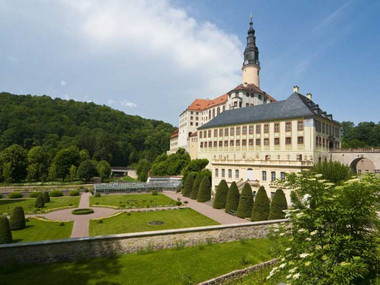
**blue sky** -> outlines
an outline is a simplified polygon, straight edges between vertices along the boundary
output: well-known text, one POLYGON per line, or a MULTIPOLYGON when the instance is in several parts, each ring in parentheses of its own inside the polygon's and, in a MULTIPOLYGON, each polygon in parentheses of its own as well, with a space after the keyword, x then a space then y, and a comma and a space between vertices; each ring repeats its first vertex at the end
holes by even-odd
POLYGON ((312 93, 314 101, 340 121, 380 121, 380 87, 380 1, 360 0, 343 1, 265 0, 258 1, 200 0, 189 1, 179 0, 85 0, 81 1, 75 0, 0 0, 0 90, 18 94, 48 95, 55 97, 105 104, 128 113, 166 121, 178 126, 178 115, 196 98, 213 98, 223 94, 241 83, 241 68, 250 12, 252 11, 261 61, 261 89, 279 100, 286 99, 292 92, 292 86, 299 85, 301 94, 312 93))

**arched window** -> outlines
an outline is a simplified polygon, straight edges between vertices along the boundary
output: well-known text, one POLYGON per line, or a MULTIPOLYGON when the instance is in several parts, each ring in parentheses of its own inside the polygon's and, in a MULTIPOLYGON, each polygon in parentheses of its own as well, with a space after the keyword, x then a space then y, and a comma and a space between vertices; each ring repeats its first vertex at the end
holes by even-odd
POLYGON ((220 107, 217 107, 217 115, 221 114, 220 113, 220 107))
POLYGON ((215 109, 213 109, 212 113, 213 111, 213 119, 215 116, 215 109))

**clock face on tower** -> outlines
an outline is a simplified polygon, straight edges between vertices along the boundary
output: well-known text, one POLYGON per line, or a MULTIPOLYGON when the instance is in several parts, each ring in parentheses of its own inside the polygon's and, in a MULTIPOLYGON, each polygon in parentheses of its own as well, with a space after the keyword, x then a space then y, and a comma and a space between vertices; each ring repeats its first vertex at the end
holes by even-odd
POLYGON ((244 65, 247 65, 248 64, 248 60, 247 59, 244 63, 244 65))

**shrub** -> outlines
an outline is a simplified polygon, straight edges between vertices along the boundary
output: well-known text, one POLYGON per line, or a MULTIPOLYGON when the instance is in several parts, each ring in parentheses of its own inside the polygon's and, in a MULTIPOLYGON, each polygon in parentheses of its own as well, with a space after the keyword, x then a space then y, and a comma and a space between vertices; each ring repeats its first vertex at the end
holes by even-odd
POLYGON ((191 195, 194 182, 194 175, 192 173, 188 174, 188 175, 184 184, 184 189, 183 187, 182 195, 185 197, 190 197, 191 195))
POLYGON ((350 167, 346 165, 341 164, 340 162, 326 161, 317 164, 312 167, 311 172, 314 172, 322 174, 322 177, 334 183, 336 183, 340 184, 344 181, 349 179, 352 177, 353 173, 350 167))
POLYGON ((158 191, 157 190, 153 190, 152 193, 152 195, 158 195, 158 191))
POLYGON ((182 204, 182 202, 181 201, 177 201, 176 204, 177 206, 181 206, 182 204))
POLYGON ((196 200, 197 198, 198 193, 201 182, 203 178, 203 177, 207 177, 209 180, 210 182, 211 176, 211 172, 208 170, 203 170, 199 172, 198 172, 195 180, 193 184, 192 192, 190 198, 196 200))
POLYGON ((270 211, 268 218, 268 220, 279 219, 283 219, 285 216, 284 210, 287 210, 287 203, 285 195, 282 189, 278 189, 275 193, 273 198, 271 202, 270 211))
POLYGON ((101 197, 101 193, 97 192, 95 195, 95 197, 101 197))
POLYGON ((186 199, 184 202, 184 204, 188 204, 189 203, 186 199))
POLYGON ((44 203, 46 203, 50 202, 50 196, 48 192, 46 190, 43 194, 44 203))
POLYGON ((197 197, 197 201, 200 202, 205 202, 210 200, 211 198, 211 188, 210 183, 208 177, 203 177, 202 181, 200 185, 197 197))
POLYGON ((37 197, 35 201, 34 206, 36 208, 43 208, 44 206, 44 202, 43 195, 41 192, 37 197))
POLYGON ((213 208, 220 209, 226 208, 225 207, 228 191, 228 186, 225 180, 222 180, 219 184, 216 190, 215 198, 213 204, 213 208))
POLYGON ((79 196, 79 190, 73 190, 69 192, 69 196, 79 196))
POLYGON ((60 222, 59 225, 60 226, 64 226, 66 224, 64 222, 60 222))
POLYGON ((258 221, 267 220, 269 214, 270 208, 269 204, 270 202, 264 187, 262 185, 259 189, 255 198, 254 205, 252 210, 251 221, 258 221))
POLYGON ((8 198, 14 199, 17 198, 22 198, 23 194, 22 196, 22 193, 15 191, 13 192, 12 192, 8 194, 8 198))
POLYGON ((226 213, 230 213, 232 211, 236 211, 238 207, 239 199, 240 196, 238 188, 236 183, 234 182, 232 182, 227 194, 227 198, 226 202, 225 211, 226 213))
POLYGON ((16 206, 13 210, 12 215, 11 213, 10 219, 9 221, 11 230, 19 230, 25 228, 25 218, 24 209, 20 206, 16 206))
POLYGON ((238 217, 243 218, 250 217, 252 213, 253 202, 253 198, 251 186, 247 183, 246 183, 243 188, 240 196, 239 203, 236 214, 238 217))
POLYGON ((85 215, 94 213, 94 210, 90 208, 79 208, 81 209, 76 209, 72 211, 72 214, 75 215, 85 215))
POLYGON ((4 198, 3 197, 2 193, 1 195, 0 193, 0 199, 4 198))
POLYGON ((37 196, 42 192, 36 191, 34 191, 30 193, 29 196, 31 198, 37 198, 37 196))
POLYGON ((59 190, 54 190, 49 193, 50 195, 50 197, 59 197, 63 196, 63 192, 59 190))
POLYGON ((0 215, 0 244, 11 243, 12 241, 12 235, 9 222, 6 216, 0 215))

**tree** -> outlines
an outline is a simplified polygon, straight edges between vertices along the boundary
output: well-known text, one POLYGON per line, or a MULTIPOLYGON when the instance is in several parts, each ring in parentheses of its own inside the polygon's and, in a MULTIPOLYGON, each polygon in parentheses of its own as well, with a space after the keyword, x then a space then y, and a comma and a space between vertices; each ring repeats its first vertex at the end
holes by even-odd
POLYGON ((285 218, 285 214, 284 210, 287 210, 287 203, 285 195, 282 189, 278 189, 275 193, 271 202, 270 211, 268 218, 268 220, 281 219, 285 218))
POLYGON ((182 169, 181 173, 183 176, 183 181, 186 181, 187 175, 190 173, 198 172, 202 170, 208 165, 209 161, 206 159, 196 159, 189 161, 189 163, 182 169))
POLYGON ((10 217, 10 226, 11 230, 19 230, 25 228, 25 216, 23 207, 19 206, 16 206, 13 210, 13 211, 10 217))
POLYGON ((2 175, 4 180, 5 181, 9 183, 13 182, 12 181, 12 166, 10 162, 6 163, 5 164, 4 162, 2 175))
POLYGON ((228 191, 226 203, 225 212, 227 213, 236 212, 236 209, 237 211, 240 196, 238 188, 236 182, 232 182, 228 191))
POLYGON ((70 168, 72 165, 77 166, 79 163, 80 158, 79 155, 79 150, 76 146, 71 146, 71 147, 63 149, 57 152, 53 162, 55 165, 57 178, 65 179, 69 174, 70 168))
POLYGON ((111 174, 111 167, 109 163, 107 161, 103 160, 97 164, 97 171, 100 176, 103 183, 104 179, 109 178, 111 174))
POLYGON ((185 182, 183 190, 183 193, 182 193, 184 197, 190 197, 191 195, 192 189, 194 182, 194 174, 189 174, 185 182))
POLYGON ((5 173, 6 179, 10 182, 18 182, 26 178, 27 171, 26 173, 27 163, 27 158, 26 151, 20 145, 14 144, 3 150, 0 154, 0 172, 4 177, 4 168, 6 168, 5 173))
POLYGON ((149 171, 151 166, 148 160, 144 159, 140 159, 136 167, 136 172, 138 176, 138 180, 141 181, 146 181, 148 177, 148 171, 149 171))
POLYGON ((79 156, 80 163, 86 160, 90 159, 90 155, 88 150, 86 149, 82 149, 81 151, 80 149, 79 156))
POLYGON ((253 202, 253 196, 251 186, 247 183, 246 182, 241 192, 238 207, 236 213, 237 217, 243 218, 250 217, 252 212, 253 202))
POLYGON ((54 181, 57 177, 56 165, 54 163, 52 164, 51 165, 49 169, 48 178, 48 179, 52 181, 54 181))
POLYGON ((158 156, 152 165, 151 170, 153 175, 163 176, 168 175, 176 175, 180 174, 182 170, 190 161, 190 156, 185 150, 180 148, 181 149, 178 149, 176 153, 168 156, 165 154, 158 156))
POLYGON ((72 165, 70 168, 69 174, 70 176, 70 181, 74 181, 76 176, 77 169, 75 165, 72 165))
POLYGON ((43 194, 41 193, 39 193, 35 201, 34 206, 36 208, 43 208, 45 203, 44 202, 43 194))
MULTIPOLYGON (((195 181, 194 181, 192 190, 190 198, 194 200, 198 199, 197 198, 200 185, 203 178, 206 177, 211 181, 211 172, 207 169, 206 169, 197 173, 197 175, 195 181)), ((210 183, 211 185, 211 182, 210 183)))
POLYGON ((9 222, 6 216, 2 215, 0 215, 0 244, 11 243, 12 241, 12 233, 11 231, 9 222))
POLYGON ((252 211, 251 217, 251 221, 258 221, 267 220, 268 218, 269 213, 270 209, 270 202, 265 189, 262 185, 260 187, 255 197, 255 199, 252 211))
POLYGON ((203 177, 203 178, 200 185, 197 197, 197 201, 200 202, 206 202, 210 200, 211 198, 211 187, 210 182, 208 177, 203 177))
POLYGON ((28 168, 28 180, 31 181, 37 181, 41 180, 42 176, 47 173, 48 169, 48 165, 47 162, 48 158, 47 154, 44 149, 40 146, 37 146, 30 149, 27 156, 28 168))
POLYGON ((219 184, 216 190, 215 197, 213 204, 213 208, 220 209, 224 209, 226 205, 227 196, 228 192, 228 186, 225 180, 223 178, 219 184))
POLYGON ((88 181, 92 178, 97 175, 97 171, 94 162, 91 160, 86 160, 80 164, 78 168, 77 173, 78 177, 84 181, 88 181))
POLYGON ((324 161, 324 162, 314 165, 311 170, 313 172, 322 174, 322 177, 334 183, 341 183, 346 180, 350 179, 352 177, 353 173, 350 167, 342 164, 339 162, 328 161, 324 161))
POLYGON ((43 191, 43 197, 44 203, 46 203, 50 202, 50 197, 49 192, 45 191, 44 193, 43 191))

